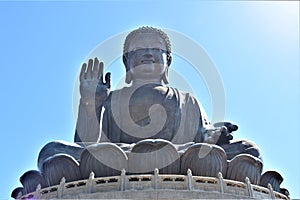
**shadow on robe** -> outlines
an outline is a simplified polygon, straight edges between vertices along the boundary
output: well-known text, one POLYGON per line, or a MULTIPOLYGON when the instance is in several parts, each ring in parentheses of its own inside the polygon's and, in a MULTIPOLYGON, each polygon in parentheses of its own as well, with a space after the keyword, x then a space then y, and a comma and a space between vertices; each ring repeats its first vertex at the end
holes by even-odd
POLYGON ((66 182, 69 182, 82 179, 81 178, 81 174, 79 168, 79 164, 72 156, 65 154, 57 154, 53 156, 52 156, 45 160, 42 166, 42 173, 46 181, 49 186, 58 185, 63 177, 66 179, 66 182))
POLYGON ((181 157, 181 174, 186 174, 187 170, 189 169, 192 171, 193 175, 200 176, 204 176, 217 177, 219 172, 220 172, 225 175, 226 174, 227 166, 227 159, 225 151, 220 147, 219 146, 205 143, 198 143, 189 147, 181 157))
POLYGON ((278 172, 274 171, 266 171, 261 177, 260 183, 259 185, 266 187, 268 187, 268 183, 270 183, 273 189, 274 190, 278 192, 280 192, 281 188, 280 190, 280 184, 283 182, 283 178, 278 172))
POLYGON ((24 193, 21 195, 23 195, 36 191, 37 186, 40 184, 42 188, 46 186, 46 183, 43 177, 39 171, 33 170, 31 170, 26 172, 20 177, 20 181, 22 184, 24 189, 23 190, 24 193))
POLYGON ((139 142, 133 147, 131 151, 128 155, 128 173, 130 174, 153 173, 155 168, 159 169, 159 172, 165 174, 178 174, 180 170, 180 166, 179 155, 177 150, 175 146, 170 142, 166 140, 160 139, 146 139, 139 142))
POLYGON ((128 159, 126 153, 118 146, 116 144, 103 142, 104 143, 99 143, 90 145, 86 147, 82 153, 81 157, 80 166, 80 170, 83 178, 85 179, 89 178, 90 173, 94 171, 95 177, 117 176, 121 174, 121 170, 123 169, 127 170, 127 163, 128 159))
POLYGON ((54 141, 46 144, 41 150, 38 157, 38 167, 40 171, 41 171, 44 161, 50 157, 55 155, 58 154, 66 154, 72 156, 75 160, 79 162, 80 160, 80 156, 83 150, 83 147, 75 143, 68 142, 64 141, 54 141))
POLYGON ((248 154, 241 154, 236 156, 231 160, 229 161, 228 165, 228 169, 225 178, 238 181, 245 182, 246 177, 248 177, 251 183, 254 184, 258 185, 261 175, 262 171, 262 167, 263 165, 260 159, 248 154))
POLYGON ((12 191, 11 196, 12 198, 17 199, 23 195, 24 194, 25 194, 24 188, 22 187, 18 187, 16 188, 12 191))
POLYGON ((289 191, 285 188, 280 188, 280 193, 286 196, 290 199, 290 195, 289 191))
POLYGON ((244 140, 229 141, 231 142, 228 144, 223 144, 218 146, 220 146, 224 149, 227 155, 227 159, 230 160, 234 158, 236 156, 240 154, 248 154, 260 159, 262 162, 262 155, 260 150, 258 146, 253 142, 249 140, 244 140))

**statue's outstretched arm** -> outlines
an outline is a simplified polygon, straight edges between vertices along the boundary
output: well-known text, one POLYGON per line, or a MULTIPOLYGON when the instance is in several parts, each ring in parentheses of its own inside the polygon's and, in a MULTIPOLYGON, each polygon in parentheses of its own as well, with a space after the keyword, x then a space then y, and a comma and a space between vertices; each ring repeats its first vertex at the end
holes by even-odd
POLYGON ((105 83, 103 80, 103 62, 99 62, 98 58, 88 60, 88 64, 84 63, 82 66, 80 74, 80 96, 81 94, 78 116, 76 127, 76 131, 74 140, 78 143, 80 142, 87 143, 94 143, 99 141, 100 137, 100 114, 103 103, 109 94, 111 86, 110 72, 105 75, 105 83))

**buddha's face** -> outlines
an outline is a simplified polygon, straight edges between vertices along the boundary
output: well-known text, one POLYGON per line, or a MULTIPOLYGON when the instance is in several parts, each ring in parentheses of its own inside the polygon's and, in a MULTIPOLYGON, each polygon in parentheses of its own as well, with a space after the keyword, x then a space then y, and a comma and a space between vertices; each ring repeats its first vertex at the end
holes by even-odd
POLYGON ((139 34, 135 36, 129 44, 128 48, 128 52, 127 63, 130 69, 128 73, 131 73, 131 80, 137 80, 151 82, 161 82, 163 75, 165 74, 168 67, 167 60, 167 56, 166 45, 163 39, 158 35, 154 33, 142 33, 144 34, 139 34))

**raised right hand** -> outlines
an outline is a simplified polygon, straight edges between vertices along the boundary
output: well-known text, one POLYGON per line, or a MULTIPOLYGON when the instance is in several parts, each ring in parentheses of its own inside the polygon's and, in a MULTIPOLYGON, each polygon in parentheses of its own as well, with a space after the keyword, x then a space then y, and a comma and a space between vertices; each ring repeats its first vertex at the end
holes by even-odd
POLYGON ((99 61, 97 57, 93 60, 94 59, 89 59, 88 64, 84 63, 82 66, 80 74, 80 94, 82 99, 86 99, 95 100, 95 99, 104 100, 108 95, 110 91, 111 86, 111 82, 110 73, 105 74, 105 83, 103 80, 103 69, 104 65, 103 62, 98 63, 100 62, 99 61))

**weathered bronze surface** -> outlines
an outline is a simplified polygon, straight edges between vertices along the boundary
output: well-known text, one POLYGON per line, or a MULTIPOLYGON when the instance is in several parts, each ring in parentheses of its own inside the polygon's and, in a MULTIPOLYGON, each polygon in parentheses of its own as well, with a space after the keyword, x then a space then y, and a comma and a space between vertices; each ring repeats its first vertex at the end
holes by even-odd
POLYGON ((42 187, 50 186, 59 184, 62 177, 69 181, 89 178, 92 171, 96 177, 112 176, 121 174, 121 170, 125 169, 129 174, 137 174, 152 173, 156 167, 164 174, 185 174, 190 168, 195 175, 217 177, 220 171, 225 178, 244 182, 247 176, 251 183, 266 186, 270 182, 276 191, 288 192, 279 186, 281 180, 276 178, 276 173, 266 173, 261 177, 263 163, 260 151, 255 143, 245 140, 233 142, 232 132, 237 130, 238 126, 230 122, 222 122, 211 124, 205 112, 198 101, 192 94, 184 92, 167 85, 169 68, 172 62, 171 45, 169 38, 162 30, 151 27, 143 27, 133 31, 126 37, 123 52, 123 60, 126 70, 126 82, 130 85, 119 90, 111 91, 111 80, 110 73, 103 74, 104 64, 97 58, 92 59, 82 65, 80 76, 80 92, 81 96, 75 135, 73 144, 60 141, 51 142, 44 146, 39 155, 38 162, 39 171, 28 171, 20 178, 23 188, 16 188, 11 195, 16 198, 19 193, 26 194, 34 191, 39 183, 42 187))

